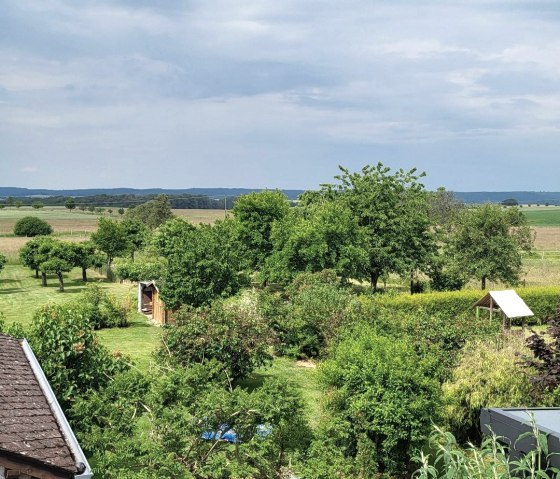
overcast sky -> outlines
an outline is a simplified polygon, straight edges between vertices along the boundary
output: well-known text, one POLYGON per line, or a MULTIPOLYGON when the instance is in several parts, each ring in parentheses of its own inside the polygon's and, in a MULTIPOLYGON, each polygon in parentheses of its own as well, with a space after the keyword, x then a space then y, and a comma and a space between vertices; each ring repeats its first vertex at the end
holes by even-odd
POLYGON ((458 191, 489 190, 560 190, 560 1, 496 1, 344 0, 332 1, 296 0, 96 0, 2 0, 0 19, 0 185, 55 188, 104 187, 256 187, 313 188, 336 175, 338 163, 353 169, 380 161, 394 168, 418 168, 427 172, 425 183, 430 189, 442 185, 458 191))

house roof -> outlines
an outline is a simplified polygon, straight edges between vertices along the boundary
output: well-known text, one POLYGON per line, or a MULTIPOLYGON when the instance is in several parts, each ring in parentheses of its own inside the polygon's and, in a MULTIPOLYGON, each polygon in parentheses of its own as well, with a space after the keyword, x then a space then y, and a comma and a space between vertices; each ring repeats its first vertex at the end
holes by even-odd
POLYGON ((71 439, 65 431, 67 424, 62 424, 61 417, 66 421, 54 396, 27 342, 22 340, 0 334, 0 454, 4 453, 48 467, 63 471, 73 476, 84 472, 84 469, 90 469, 84 457, 75 457, 72 451, 75 446, 71 441, 75 439, 70 431, 71 439))
POLYGON ((513 290, 505 290, 503 291, 491 291, 473 305, 473 307, 480 307, 489 309, 492 303, 493 309, 499 309, 509 318, 514 318, 534 316, 534 314, 519 295, 513 290))

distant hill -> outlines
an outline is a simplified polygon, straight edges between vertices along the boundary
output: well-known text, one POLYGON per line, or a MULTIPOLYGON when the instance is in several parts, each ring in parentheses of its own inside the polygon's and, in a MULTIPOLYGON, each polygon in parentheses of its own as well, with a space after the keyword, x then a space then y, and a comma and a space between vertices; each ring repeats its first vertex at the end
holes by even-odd
MULTIPOLYGON (((262 191, 262 189, 234 188, 199 188, 177 189, 154 188, 146 189, 122 188, 100 188, 61 190, 43 189, 32 189, 13 187, 0 187, 0 198, 13 197, 33 197, 66 196, 78 197, 102 195, 139 195, 137 196, 164 194, 173 195, 200 195, 214 198, 235 197, 253 192, 262 191)), ((560 205, 560 192, 509 191, 503 192, 454 192, 457 198, 467 203, 484 203, 488 202, 499 203, 507 199, 515 199, 521 204, 543 204, 560 205)), ((290 199, 295 200, 305 190, 281 190, 290 199)))
MULTIPOLYGON (((42 189, 32 189, 13 187, 0 187, 0 198, 13 197, 21 197, 70 196, 74 197, 104 195, 152 195, 156 194, 181 195, 203 195, 212 198, 234 197, 258 191, 262 191, 262 189, 229 188, 200 188, 178 189, 167 189, 157 188, 145 189, 123 188, 101 188, 62 190, 42 189)), ((290 199, 296 199, 305 190, 282 190, 285 195, 290 199)))
POLYGON ((519 204, 545 205, 547 203, 551 205, 560 205, 560 192, 545 192, 523 191, 507 191, 505 192, 454 192, 457 198, 467 203, 500 203, 507 199, 516 199, 519 204))

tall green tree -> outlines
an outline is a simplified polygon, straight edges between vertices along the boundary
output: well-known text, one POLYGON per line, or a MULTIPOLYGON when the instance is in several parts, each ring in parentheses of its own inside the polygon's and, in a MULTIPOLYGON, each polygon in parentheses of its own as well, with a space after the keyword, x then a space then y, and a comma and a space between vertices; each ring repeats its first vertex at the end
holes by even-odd
POLYGON ((90 236, 92 241, 98 249, 106 254, 106 260, 108 269, 110 269, 113 259, 118 256, 122 256, 130 250, 130 243, 125 230, 120 223, 106 218, 99 218, 97 231, 90 236))
POLYGON ((219 297, 234 295, 247 281, 242 271, 246 266, 242 245, 239 243, 233 220, 226 220, 212 225, 201 225, 195 227, 182 220, 172 220, 161 228, 156 236, 155 243, 159 253, 167 259, 168 265, 162 282, 161 295, 168 308, 175 308, 183 304, 198 306, 206 304, 219 297))
POLYGON ((514 285, 519 282, 522 269, 522 254, 531 251, 533 245, 534 237, 523 212, 515 207, 503 208, 498 205, 486 204, 484 205, 465 209, 460 216, 450 238, 449 247, 449 252, 458 266, 468 278, 474 278, 480 280, 482 290, 486 289, 487 280, 498 281, 514 285))
POLYGON ((246 247, 251 266, 258 269, 262 267, 267 256, 271 253, 273 248, 271 234, 274 223, 285 218, 290 209, 287 197, 282 192, 275 190, 250 193, 239 197, 235 202, 233 210, 235 219, 238 224, 239 238, 246 247))
POLYGON ((343 282, 353 278, 362 278, 367 265, 368 255, 365 247, 366 237, 363 229, 359 227, 358 220, 347 205, 340 201, 332 200, 292 209, 283 219, 275 222, 272 229, 271 238, 274 248, 272 253, 266 260, 263 275, 266 280, 287 284, 300 272, 317 272, 327 269, 333 269, 343 282))
POLYGON ((75 198, 68 198, 65 202, 65 208, 71 211, 76 208, 76 203, 74 199, 75 198))
MULTIPOLYGON (((35 272, 35 277, 39 279, 39 271, 42 260, 39 256, 38 251, 42 243, 51 241, 51 237, 39 236, 29 241, 20 249, 19 253, 19 257, 21 262, 24 266, 29 268, 35 272)), ((43 285, 46 285, 46 274, 43 278, 43 285)))
POLYGON ((364 276, 370 281, 372 289, 376 290, 379 278, 384 274, 393 273, 408 276, 427 262, 427 256, 433 248, 434 240, 430 233, 431 225, 427 192, 418 180, 425 174, 416 174, 415 168, 407 172, 402 169, 392 173, 390 168, 380 163, 374 166, 368 164, 359 172, 352 172, 340 166, 341 174, 335 176, 337 183, 323 186, 323 197, 328 198, 338 198, 345 202, 357 219, 359 227, 363 229, 366 239, 364 246, 369 254, 364 276))
POLYGON ((149 231, 147 227, 140 220, 133 218, 127 218, 120 224, 123 229, 129 241, 129 249, 130 257, 133 261, 135 252, 143 248, 148 239, 149 231))

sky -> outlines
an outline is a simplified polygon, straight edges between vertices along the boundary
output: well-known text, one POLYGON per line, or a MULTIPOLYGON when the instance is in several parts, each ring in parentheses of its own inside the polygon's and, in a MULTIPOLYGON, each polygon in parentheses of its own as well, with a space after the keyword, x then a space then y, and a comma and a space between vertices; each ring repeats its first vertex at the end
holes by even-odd
POLYGON ((548 1, 288 0, 3 0, 0 21, 0 186, 49 188, 130 187, 145 188, 234 187, 307 189, 332 180, 339 164, 354 170, 379 162, 391 167, 425 171, 424 185, 431 189, 441 186, 457 191, 493 191, 516 190, 560 191, 560 1, 548 1))

